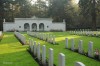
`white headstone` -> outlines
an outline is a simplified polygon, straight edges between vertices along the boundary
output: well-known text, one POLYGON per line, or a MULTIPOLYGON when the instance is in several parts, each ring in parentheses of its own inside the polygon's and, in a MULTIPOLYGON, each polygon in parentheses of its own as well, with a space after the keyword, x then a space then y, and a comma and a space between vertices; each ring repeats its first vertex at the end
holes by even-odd
POLYGON ((47 66, 53 66, 53 49, 51 48, 49 48, 49 64, 48 62, 49 65, 47 66))
POLYGON ((29 39, 30 47, 32 53, 33 51, 33 40, 31 39, 29 39))
POLYGON ((52 39, 53 37, 54 36, 50 35, 50 40, 48 41, 52 43, 52 39))
POLYGON ((42 64, 45 65, 46 63, 46 46, 44 44, 42 47, 42 64))
POLYGON ((81 39, 79 42, 78 48, 78 52, 82 54, 83 52, 83 41, 81 39))
POLYGON ((43 36, 42 32, 41 35, 41 41, 43 37, 43 36))
POLYGON ((50 34, 48 34, 47 42, 49 42, 50 38, 50 34))
POLYGON ((47 34, 45 34, 45 42, 47 39, 47 34))
POLYGON ((45 40, 45 34, 43 34, 43 40, 45 40))
POLYGON ((68 48, 68 38, 65 38, 65 42, 66 46, 65 44, 66 48, 68 48))
POLYGON ((77 62, 76 61, 75 66, 86 66, 81 62, 77 62))
POLYGON ((34 56, 36 56, 36 41, 34 41, 34 56))
POLYGON ((93 42, 90 41, 88 45, 88 55, 89 57, 93 57, 93 42))
POLYGON ((71 39, 72 44, 71 45, 71 50, 73 50, 74 52, 75 46, 74 39, 71 39))
POLYGON ((60 52, 58 62, 59 65, 57 66, 65 66, 65 56, 62 52, 61 54, 60 52))
POLYGON ((40 43, 38 43, 37 50, 37 57, 39 61, 40 59, 40 43))
POLYGON ((55 44, 55 34, 53 37, 53 44, 55 44))

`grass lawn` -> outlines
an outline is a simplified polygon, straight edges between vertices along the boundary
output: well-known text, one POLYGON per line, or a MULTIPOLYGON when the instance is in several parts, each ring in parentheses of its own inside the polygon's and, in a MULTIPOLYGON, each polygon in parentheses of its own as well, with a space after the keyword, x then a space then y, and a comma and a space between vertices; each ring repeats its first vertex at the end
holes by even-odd
POLYGON ((26 51, 28 46, 26 45, 22 46, 20 42, 15 38, 13 33, 9 32, 10 33, 6 32, 8 33, 4 33, 3 39, 0 41, 0 66, 38 66, 38 65, 28 52, 26 51))
POLYGON ((94 46, 94 50, 96 48, 100 49, 100 43, 99 45, 100 41, 100 38, 92 37, 83 36, 71 35, 67 32, 46 32, 44 33, 48 33, 56 35, 56 40, 58 44, 59 42, 59 45, 53 45, 41 40, 28 36, 26 33, 22 33, 26 36, 28 42, 29 37, 30 38, 32 38, 34 42, 35 40, 37 43, 40 42, 41 46, 44 45, 46 45, 46 53, 48 58, 48 50, 49 48, 53 48, 54 50, 54 64, 56 64, 58 66, 58 54, 60 53, 64 53, 66 57, 65 61, 66 59, 66 66, 74 66, 74 63, 78 61, 82 62, 83 63, 87 66, 100 66, 100 61, 97 61, 93 59, 87 57, 74 52, 67 49, 65 49, 65 39, 66 37, 69 38, 69 49, 71 45, 71 43, 70 39, 73 38, 75 39, 75 45, 76 43, 75 47, 77 48, 78 47, 78 43, 80 39, 83 40, 84 45, 83 46, 85 51, 87 51, 88 47, 88 43, 89 41, 93 41, 94 45, 93 48, 94 46))

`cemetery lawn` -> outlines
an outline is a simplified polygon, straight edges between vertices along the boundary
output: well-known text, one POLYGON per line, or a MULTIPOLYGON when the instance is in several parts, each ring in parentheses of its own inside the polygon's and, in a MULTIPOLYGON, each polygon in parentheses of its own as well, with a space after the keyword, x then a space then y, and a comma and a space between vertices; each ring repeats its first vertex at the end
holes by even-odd
POLYGON ((84 41, 83 42, 84 45, 83 46, 86 53, 88 49, 88 42, 91 41, 94 43, 94 47, 93 45, 94 49, 97 48, 100 50, 100 43, 99 45, 100 41, 100 38, 94 37, 83 36, 71 35, 67 32, 43 32, 45 33, 54 34, 56 37, 56 42, 60 44, 58 45, 53 45, 44 41, 38 39, 30 36, 25 33, 22 33, 26 36, 27 40, 27 42, 29 38, 34 39, 32 40, 38 42, 36 43, 40 42, 41 46, 41 50, 42 49, 42 45, 46 45, 46 53, 47 55, 46 55, 48 59, 48 53, 49 48, 53 48, 54 50, 54 64, 56 64, 58 66, 58 54, 60 53, 64 53, 65 54, 66 66, 74 66, 74 63, 78 61, 83 63, 87 66, 100 66, 100 61, 97 61, 93 59, 87 57, 83 55, 81 55, 75 52, 71 51, 67 49, 65 49, 65 38, 68 38, 69 40, 69 49, 71 45, 70 39, 73 38, 75 39, 75 47, 78 48, 78 43, 80 39, 84 41))
POLYGON ((14 33, 10 32, 6 32, 6 34, 5 32, 3 38, 0 42, 0 66, 38 66, 38 65, 35 61, 27 51, 27 47, 29 47, 27 45, 23 45, 14 37, 14 33))

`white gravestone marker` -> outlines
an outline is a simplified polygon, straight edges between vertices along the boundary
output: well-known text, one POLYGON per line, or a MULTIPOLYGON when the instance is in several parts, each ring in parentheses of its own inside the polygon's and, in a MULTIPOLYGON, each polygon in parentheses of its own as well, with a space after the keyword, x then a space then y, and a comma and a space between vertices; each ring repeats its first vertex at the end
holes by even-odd
POLYGON ((49 66, 53 66, 53 49, 51 48, 49 48, 49 66))
POLYGON ((39 61, 40 59, 40 43, 38 43, 37 50, 37 55, 39 61))
POLYGON ((84 64, 80 62, 76 62, 75 65, 76 66, 86 66, 84 64))
POLYGON ((93 57, 93 42, 90 41, 88 45, 88 55, 89 57, 93 57))
POLYGON ((45 65, 46 63, 46 46, 44 44, 42 47, 42 64, 45 65))
POLYGON ((58 60, 59 62, 58 61, 59 65, 57 66, 65 66, 65 55, 62 53, 59 54, 59 58, 58 60))
POLYGON ((73 50, 74 52, 75 46, 74 39, 71 39, 72 44, 71 45, 71 50, 73 50))
POLYGON ((81 39, 79 42, 78 48, 78 52, 82 54, 83 52, 83 41, 81 39))
POLYGON ((53 44, 57 43, 55 41, 55 34, 53 37, 53 44))
POLYGON ((36 56, 36 41, 34 41, 34 56, 36 56))
POLYGON ((65 42, 66 46, 65 44, 66 48, 68 48, 68 38, 65 38, 65 42))

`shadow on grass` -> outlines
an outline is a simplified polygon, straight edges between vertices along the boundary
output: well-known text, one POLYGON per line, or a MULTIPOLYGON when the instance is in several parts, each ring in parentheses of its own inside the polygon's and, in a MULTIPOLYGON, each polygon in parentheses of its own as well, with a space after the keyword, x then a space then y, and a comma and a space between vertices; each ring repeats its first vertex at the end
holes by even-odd
POLYGON ((27 51, 19 51, 21 52, 16 52, 10 53, 0 54, 0 66, 37 66, 39 65, 35 62, 27 51))
POLYGON ((8 43, 6 44, 17 42, 19 41, 16 39, 15 38, 13 35, 7 35, 9 36, 4 35, 2 41, 0 41, 0 46, 1 44, 5 44, 8 43))

